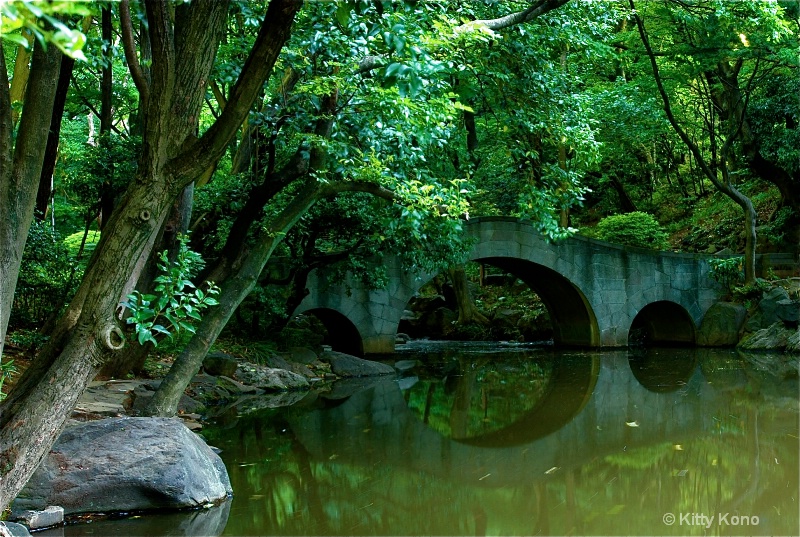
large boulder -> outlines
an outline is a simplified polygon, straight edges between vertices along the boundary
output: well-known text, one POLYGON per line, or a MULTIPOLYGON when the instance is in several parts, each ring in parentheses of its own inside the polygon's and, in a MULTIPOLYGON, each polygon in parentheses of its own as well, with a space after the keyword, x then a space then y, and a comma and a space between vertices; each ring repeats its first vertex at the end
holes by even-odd
POLYGON ((197 508, 222 501, 232 494, 229 478, 222 460, 203 440, 186 428, 179 419, 163 418, 129 418, 125 417, 88 422, 65 430, 60 436, 47 456, 12 505, 14 511, 41 510, 50 505, 63 506, 65 514, 187 508, 197 508))
POLYGON ((203 361, 203 368, 209 375, 216 376, 223 376, 230 377, 234 375, 238 366, 238 361, 232 356, 226 353, 218 352, 212 352, 207 355, 203 361))
POLYGON ((800 303, 787 298, 776 302, 776 316, 781 320, 787 323, 797 323, 800 318, 800 303))
POLYGON ((782 350, 786 349, 789 338, 794 335, 794 331, 787 329, 781 321, 777 321, 769 327, 758 331, 743 338, 739 343, 737 347, 742 350, 755 351, 761 351, 782 350))
POLYGON ((287 370, 271 368, 263 365, 249 363, 247 364, 241 364, 236 371, 236 378, 242 383, 269 391, 285 391, 303 389, 309 388, 309 381, 303 376, 287 370))
POLYGON ((747 311, 743 305, 729 302, 717 302, 710 307, 703 318, 696 337, 698 345, 710 347, 723 346, 735 346, 739 340, 739 333, 745 320, 747 311))
POLYGON ((22 525, 17 523, 0 521, 0 537, 30 537, 31 535, 27 528, 22 525))
POLYGON ((774 287, 763 293, 762 298, 759 302, 758 309, 760 324, 759 328, 766 328, 778 321, 782 321, 796 323, 800 315, 800 303, 796 302, 791 299, 787 290, 781 287, 774 287))
POLYGON ((395 369, 388 365, 377 362, 361 359, 351 355, 334 351, 325 351, 320 357, 321 360, 330 364, 332 372, 341 377, 361 377, 383 375, 392 375, 396 373, 395 369))

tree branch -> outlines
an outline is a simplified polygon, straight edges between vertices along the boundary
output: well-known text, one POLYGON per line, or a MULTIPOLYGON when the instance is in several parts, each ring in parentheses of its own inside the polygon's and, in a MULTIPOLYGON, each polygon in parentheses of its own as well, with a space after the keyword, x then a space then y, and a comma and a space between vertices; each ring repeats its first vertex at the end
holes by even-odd
POLYGON ((344 192, 358 192, 367 193, 382 199, 393 202, 399 199, 397 195, 392 191, 382 186, 375 183, 360 181, 347 181, 343 182, 329 183, 320 189, 319 198, 326 197, 332 197, 344 192))
POLYGON ((227 101, 221 89, 215 80, 211 80, 210 85, 213 94, 218 103, 219 109, 222 110, 226 107, 227 101))
MULTIPOLYGON (((79 92, 79 98, 91 113, 100 118, 100 113, 92 103, 88 99, 83 92, 79 92)), ((117 134, 121 136, 125 136, 123 132, 118 129, 117 127, 112 124, 111 129, 117 134)), ((79 88, 80 87, 77 80, 72 73, 71 78, 72 83, 75 88, 79 88)))
MULTIPOLYGON (((174 84, 170 82, 172 81, 176 59, 175 54, 174 32, 171 14, 171 6, 169 0, 155 0, 146 2, 146 8, 152 56, 152 63, 150 69, 152 88, 158 88, 166 92, 172 92, 174 84)), ((166 113, 169 103, 161 97, 156 104, 160 104, 160 113, 166 113)))
POLYGON ((230 92, 227 103, 220 116, 204 134, 170 163, 170 171, 185 181, 190 181, 209 167, 218 159, 245 119, 264 83, 270 75, 284 44, 288 39, 295 16, 302 4, 302 0, 271 0, 255 43, 236 83, 230 92))
POLYGON ((530 21, 538 17, 565 4, 570 0, 538 0, 527 9, 519 12, 510 14, 496 19, 478 20, 468 23, 469 25, 480 24, 492 30, 499 30, 530 21))
POLYGON ((663 103, 665 113, 670 124, 695 157, 698 164, 703 172, 716 187, 723 191, 725 190, 724 186, 718 179, 715 172, 709 167, 699 148, 690 138, 686 132, 680 125, 675 117, 671 106, 669 97, 666 93, 657 63, 645 29, 644 24, 637 11, 633 0, 628 0, 641 39, 650 62, 655 82, 663 103))
MULTIPOLYGON (((529 22, 534 19, 569 2, 571 0, 537 0, 527 9, 501 17, 494 19, 486 19, 471 21, 462 25, 458 29, 465 29, 471 26, 480 25, 492 30, 499 30, 520 24, 529 22)), ((380 56, 372 55, 363 57, 359 62, 356 73, 360 74, 364 74, 378 68, 383 67, 386 63, 385 59, 380 56)))
POLYGON ((129 0, 122 0, 119 7, 123 49, 127 64, 135 85, 141 97, 143 103, 146 103, 149 97, 149 86, 143 71, 137 57, 136 49, 133 34, 129 4, 129 0))

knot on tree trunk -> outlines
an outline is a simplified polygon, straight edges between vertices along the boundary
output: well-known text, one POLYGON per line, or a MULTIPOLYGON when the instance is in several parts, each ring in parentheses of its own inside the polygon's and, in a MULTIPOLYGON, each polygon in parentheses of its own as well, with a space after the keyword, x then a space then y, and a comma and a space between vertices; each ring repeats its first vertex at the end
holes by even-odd
POLYGON ((142 222, 148 222, 151 217, 151 213, 148 209, 144 209, 139 213, 139 217, 142 222))
POLYGON ((100 336, 103 343, 106 348, 112 351, 120 351, 125 345, 125 339, 122 331, 116 324, 108 323, 101 330, 100 336))

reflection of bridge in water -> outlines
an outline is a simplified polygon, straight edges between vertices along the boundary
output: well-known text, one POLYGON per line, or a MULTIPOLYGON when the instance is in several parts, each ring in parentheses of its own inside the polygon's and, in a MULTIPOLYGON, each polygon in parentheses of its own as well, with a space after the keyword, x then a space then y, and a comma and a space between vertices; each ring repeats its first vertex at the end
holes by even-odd
POLYGON ((542 403, 515 423, 496 433, 466 441, 451 440, 426 426, 409 408, 396 381, 382 380, 331 408, 293 413, 290 421, 297 438, 313 456, 324 459, 335 456, 338 461, 363 466, 396 466, 409 471, 421 471, 460 482, 493 487, 521 485, 548 478, 550 469, 566 470, 581 465, 593 458, 622 453, 629 449, 666 442, 681 443, 716 426, 720 418, 731 414, 732 394, 714 388, 695 364, 693 351, 687 350, 685 368, 670 359, 669 366, 676 370, 672 375, 660 376, 664 369, 651 367, 657 362, 646 357, 634 359, 629 366, 628 353, 622 351, 593 356, 576 356, 567 367, 554 375, 566 375, 555 382, 578 387, 585 391, 570 389, 567 397, 556 394, 545 396, 542 403))

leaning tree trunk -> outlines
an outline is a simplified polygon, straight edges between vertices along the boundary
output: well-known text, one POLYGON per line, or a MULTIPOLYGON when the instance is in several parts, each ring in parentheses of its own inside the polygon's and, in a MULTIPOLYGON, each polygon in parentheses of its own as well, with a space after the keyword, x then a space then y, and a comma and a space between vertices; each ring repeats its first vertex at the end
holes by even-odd
POLYGON ((177 406, 181 396, 190 381, 200 368, 202 361, 238 306, 251 292, 258 280, 263 269, 275 248, 286 234, 320 196, 321 190, 312 184, 276 217, 269 230, 262 232, 261 239, 253 249, 245 255, 237 272, 228 277, 221 287, 218 305, 207 311, 188 344, 175 361, 145 410, 144 414, 154 416, 171 417, 177 413, 177 406))
POLYGON ((240 268, 222 283, 219 304, 206 312, 194 335, 184 350, 175 361, 145 410, 146 415, 169 417, 175 415, 180 397, 200 367, 209 350, 236 309, 252 290, 259 278, 273 251, 287 233, 318 199, 347 191, 367 192, 388 200, 394 200, 394 194, 377 185, 365 182, 329 183, 320 186, 313 182, 305 186, 302 192, 295 196, 290 204, 272 220, 269 232, 262 232, 259 240, 240 262, 234 262, 240 268))
MULTIPOLYGON (((144 294, 153 292, 155 279, 158 275, 158 265, 160 261, 160 252, 169 251, 168 259, 174 260, 177 251, 178 241, 178 234, 186 232, 191 214, 194 188, 191 184, 185 188, 171 212, 155 242, 156 247, 152 249, 136 287, 138 291, 144 294)), ((134 341, 107 361, 98 373, 97 378, 101 379, 122 378, 129 373, 139 374, 152 348, 149 344, 142 345, 134 341)))
MULTIPOLYGON (((232 93, 235 97, 218 120, 199 138, 195 137, 198 116, 205 93, 205 86, 227 18, 228 2, 212 0, 198 0, 173 7, 167 0, 154 0, 146 4, 148 25, 153 46, 152 83, 144 85, 140 70, 133 78, 146 103, 142 149, 138 172, 118 208, 113 212, 77 293, 45 347, 0 407, 0 510, 5 509, 20 490, 53 444, 75 403, 100 366, 124 346, 116 312, 120 296, 131 275, 136 275, 140 258, 148 256, 148 248, 181 190, 211 165, 225 149, 246 116, 288 37, 294 17, 300 6, 299 0, 273 0, 269 6, 259 34, 232 93)), ((139 65, 130 65, 133 73, 139 65)))
POLYGON ((61 54, 54 46, 45 51, 37 41, 34 47, 31 73, 26 88, 24 109, 15 141, 12 140, 12 111, 3 46, 0 42, 0 210, 2 214, 0 221, 0 357, 2 352, 24 248, 33 218, 37 191, 42 168, 56 90, 61 54))

